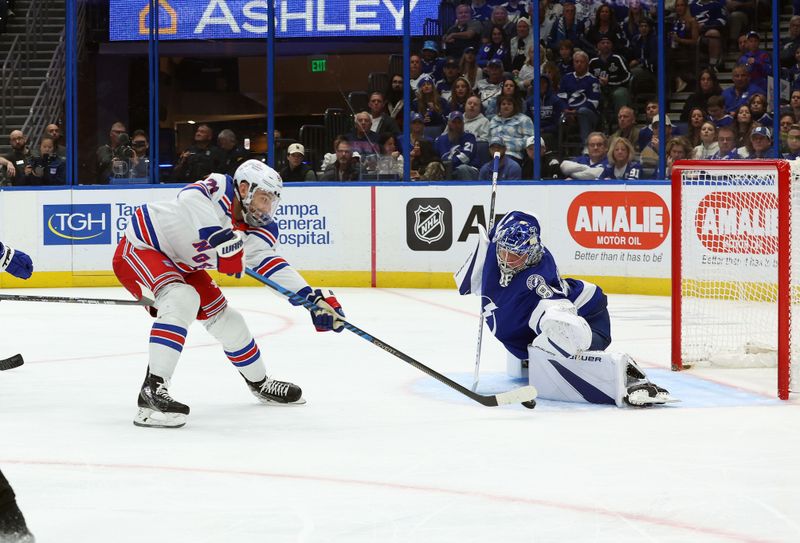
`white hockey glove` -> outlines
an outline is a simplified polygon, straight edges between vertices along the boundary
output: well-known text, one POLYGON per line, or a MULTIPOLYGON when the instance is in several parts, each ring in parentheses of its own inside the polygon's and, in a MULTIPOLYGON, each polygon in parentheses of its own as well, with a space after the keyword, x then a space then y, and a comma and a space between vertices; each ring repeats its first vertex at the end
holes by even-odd
POLYGON ((590 348, 592 338, 592 331, 586 320, 574 313, 574 308, 570 309, 558 306, 547 309, 539 322, 541 332, 556 349, 564 356, 573 356, 590 348))

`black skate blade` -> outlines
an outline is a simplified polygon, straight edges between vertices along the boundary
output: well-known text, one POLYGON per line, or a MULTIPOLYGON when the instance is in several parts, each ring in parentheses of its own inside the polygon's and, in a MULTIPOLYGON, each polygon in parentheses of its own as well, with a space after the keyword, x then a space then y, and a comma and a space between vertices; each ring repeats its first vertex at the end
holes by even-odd
POLYGON ((13 369, 22 366, 24 362, 24 360, 21 354, 16 354, 16 355, 0 361, 0 371, 13 369))

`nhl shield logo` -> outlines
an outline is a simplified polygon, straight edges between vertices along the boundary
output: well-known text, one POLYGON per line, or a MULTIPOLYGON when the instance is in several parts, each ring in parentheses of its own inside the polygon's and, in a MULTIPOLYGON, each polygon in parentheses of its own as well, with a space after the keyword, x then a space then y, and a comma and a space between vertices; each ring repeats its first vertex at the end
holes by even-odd
POLYGON ((444 212, 438 204, 437 206, 419 206, 415 211, 415 220, 414 231, 419 239, 429 244, 435 243, 443 237, 445 229, 443 220, 444 216, 444 212))
POLYGON ((446 198, 412 198, 406 205, 406 238, 408 247, 414 251, 443 251, 449 249, 452 243, 452 204, 446 198))

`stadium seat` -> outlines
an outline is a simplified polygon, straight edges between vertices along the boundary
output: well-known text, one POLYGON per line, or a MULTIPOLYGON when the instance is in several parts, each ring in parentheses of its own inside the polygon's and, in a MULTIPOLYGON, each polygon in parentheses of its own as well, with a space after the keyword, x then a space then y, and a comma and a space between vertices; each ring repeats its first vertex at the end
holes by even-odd
POLYGON ((300 143, 305 147, 305 162, 308 164, 317 171, 320 167, 324 153, 332 150, 332 140, 326 141, 326 131, 325 126, 307 124, 301 126, 299 132, 300 143))
POLYGON ((381 92, 385 92, 389 85, 389 76, 387 72, 370 72, 368 76, 368 91, 370 94, 377 91, 381 92))
POLYGON ((369 94, 364 91, 351 91, 348 95, 348 101, 353 111, 357 113, 368 110, 368 106, 369 94))
POLYGON ((337 135, 347 134, 354 131, 353 118, 351 114, 340 108, 326 108, 324 115, 324 122, 326 137, 326 145, 325 149, 332 148, 333 141, 337 135))

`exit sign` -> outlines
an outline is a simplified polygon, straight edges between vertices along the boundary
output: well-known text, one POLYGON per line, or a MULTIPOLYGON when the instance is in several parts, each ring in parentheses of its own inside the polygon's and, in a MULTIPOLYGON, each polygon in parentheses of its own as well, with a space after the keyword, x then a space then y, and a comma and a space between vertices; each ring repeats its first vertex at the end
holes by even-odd
POLYGON ((310 59, 310 73, 321 73, 326 72, 327 68, 327 57, 319 57, 310 59))

